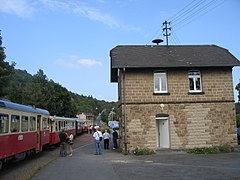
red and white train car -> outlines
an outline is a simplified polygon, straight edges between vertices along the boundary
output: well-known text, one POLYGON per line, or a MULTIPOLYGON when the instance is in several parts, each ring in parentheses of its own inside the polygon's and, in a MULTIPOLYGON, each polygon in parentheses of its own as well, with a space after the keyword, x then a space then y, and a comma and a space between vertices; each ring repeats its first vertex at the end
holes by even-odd
POLYGON ((23 105, 4 100, 0 100, 0 170, 3 163, 11 159, 20 160, 25 158, 29 154, 33 152, 36 153, 42 151, 43 147, 49 143, 50 136, 49 131, 49 112, 46 110, 25 105, 23 105))
POLYGON ((76 122, 77 118, 57 117, 59 116, 50 116, 50 145, 52 145, 56 144, 60 142, 59 135, 63 129, 68 135, 70 135, 71 132, 75 138, 76 134, 76 122))

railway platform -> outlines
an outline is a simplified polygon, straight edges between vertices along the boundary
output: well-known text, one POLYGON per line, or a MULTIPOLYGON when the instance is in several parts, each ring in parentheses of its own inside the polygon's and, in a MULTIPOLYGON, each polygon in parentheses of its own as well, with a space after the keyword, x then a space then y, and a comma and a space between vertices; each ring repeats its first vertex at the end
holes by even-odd
POLYGON ((50 164, 46 166, 37 174, 31 180, 40 180, 44 179, 53 180, 62 180, 60 179, 76 180, 80 179, 87 180, 91 180, 95 179, 102 180, 138 180, 167 179, 240 179, 240 153, 226 153, 220 154, 198 155, 188 154, 184 152, 164 151, 160 151, 153 155, 140 156, 128 155, 126 156, 114 150, 102 150, 102 155, 94 155, 95 151, 92 135, 90 134, 83 136, 79 139, 82 143, 79 147, 75 147, 73 156, 71 157, 58 158, 50 164))
POLYGON ((75 139, 73 156, 69 157, 59 157, 59 148, 49 151, 44 152, 37 157, 20 163, 14 167, 0 175, 0 179, 35 180, 40 180, 44 179, 53 180, 91 180, 95 179, 100 180, 149 180, 156 179, 167 180, 192 179, 199 180, 206 179, 210 180, 221 179, 240 179, 240 152, 202 155, 188 154, 184 152, 164 151, 158 151, 157 154, 144 156, 124 155, 113 149, 107 150, 102 149, 102 155, 94 155, 95 151, 94 142, 91 134, 83 134, 75 139))

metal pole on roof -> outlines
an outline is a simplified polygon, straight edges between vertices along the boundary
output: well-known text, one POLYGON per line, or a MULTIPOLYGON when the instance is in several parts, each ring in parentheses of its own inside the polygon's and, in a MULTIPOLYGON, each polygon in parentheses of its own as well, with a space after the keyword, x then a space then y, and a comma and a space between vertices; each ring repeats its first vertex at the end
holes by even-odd
POLYGON ((171 24, 171 22, 164 21, 163 24, 164 28, 163 29, 164 32, 165 30, 165 34, 162 35, 166 36, 166 42, 168 46, 168 36, 172 35, 170 34, 172 33, 167 33, 169 32, 167 31, 172 29, 167 26, 171 24))

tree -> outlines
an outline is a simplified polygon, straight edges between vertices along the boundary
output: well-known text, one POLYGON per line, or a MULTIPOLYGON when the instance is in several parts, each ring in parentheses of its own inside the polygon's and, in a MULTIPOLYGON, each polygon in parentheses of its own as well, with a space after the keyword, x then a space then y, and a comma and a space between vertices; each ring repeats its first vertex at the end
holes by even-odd
POLYGON ((14 69, 15 63, 12 63, 11 65, 7 62, 3 61, 6 59, 6 55, 4 49, 6 48, 2 46, 2 41, 1 30, 0 32, 0 97, 4 97, 7 93, 7 92, 6 88, 9 83, 10 79, 10 75, 12 74, 14 69))
POLYGON ((14 102, 22 104, 25 101, 26 97, 24 93, 26 90, 26 88, 30 82, 32 82, 33 77, 32 76, 31 74, 27 73, 27 71, 26 70, 22 71, 24 70, 15 69, 13 74, 12 72, 9 85, 7 88, 7 91, 8 93, 6 97, 8 99, 14 102))

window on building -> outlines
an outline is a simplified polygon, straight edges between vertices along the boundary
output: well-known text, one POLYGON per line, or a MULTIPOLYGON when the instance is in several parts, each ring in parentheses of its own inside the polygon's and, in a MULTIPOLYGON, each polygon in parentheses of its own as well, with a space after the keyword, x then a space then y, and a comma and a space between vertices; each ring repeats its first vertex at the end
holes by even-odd
POLYGON ((8 133, 9 127, 9 116, 6 114, 0 114, 0 134, 8 133))
POLYGON ((201 78, 201 74, 200 71, 190 71, 188 72, 189 82, 189 92, 202 92, 201 78))
POLYGON ((24 132, 28 131, 28 116, 22 116, 22 123, 21 128, 22 132, 24 132))
POLYGON ((10 127, 11 131, 12 132, 19 132, 20 128, 20 116, 16 115, 12 115, 11 118, 11 129, 10 127))
POLYGON ((154 72, 154 93, 167 93, 167 75, 165 71, 157 71, 159 72, 154 72))
POLYGON ((30 119, 30 131, 36 131, 36 117, 31 116, 30 119))

